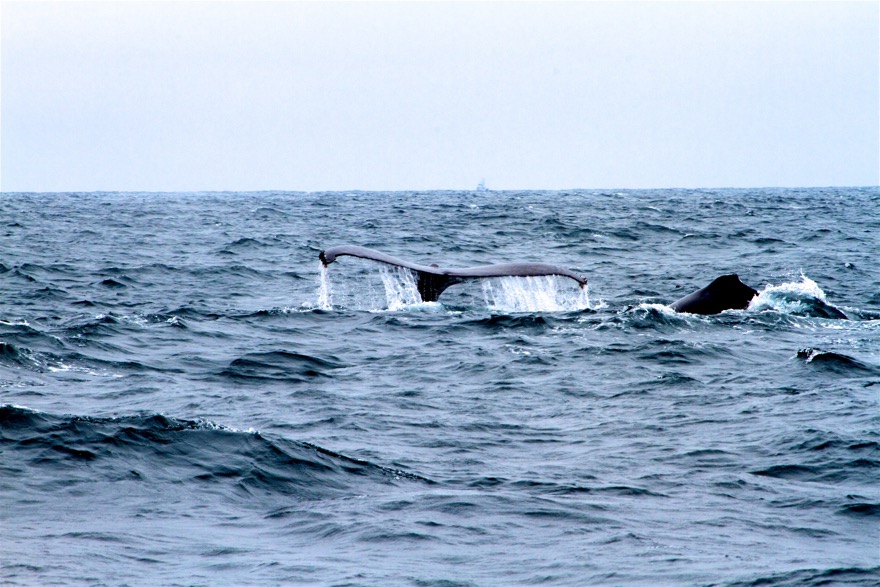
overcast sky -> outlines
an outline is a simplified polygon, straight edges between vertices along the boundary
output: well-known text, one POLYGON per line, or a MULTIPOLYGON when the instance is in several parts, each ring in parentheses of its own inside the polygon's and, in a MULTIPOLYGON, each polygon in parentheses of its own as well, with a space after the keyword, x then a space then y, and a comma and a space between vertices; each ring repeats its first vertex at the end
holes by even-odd
POLYGON ((614 3, 456 3, 2 2, 0 189, 4 191, 188 190, 328 190, 473 189, 482 179, 492 189, 529 189, 877 185, 880 181, 880 22, 878 2, 614 3))

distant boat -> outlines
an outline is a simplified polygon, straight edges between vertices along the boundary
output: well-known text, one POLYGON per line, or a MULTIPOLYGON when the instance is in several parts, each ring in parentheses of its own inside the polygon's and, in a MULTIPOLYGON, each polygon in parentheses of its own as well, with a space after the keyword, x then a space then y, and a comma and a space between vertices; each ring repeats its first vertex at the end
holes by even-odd
POLYGON ((483 181, 482 179, 477 186, 476 189, 477 192, 486 192, 490 190, 486 187, 484 179, 483 181))

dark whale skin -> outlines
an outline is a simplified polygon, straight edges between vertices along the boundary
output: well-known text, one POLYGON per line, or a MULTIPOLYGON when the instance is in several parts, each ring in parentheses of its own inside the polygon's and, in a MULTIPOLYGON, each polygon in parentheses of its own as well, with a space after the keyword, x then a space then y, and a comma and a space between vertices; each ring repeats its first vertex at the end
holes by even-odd
POLYGON ((742 282, 735 273, 718 277, 708 285, 678 300, 669 306, 677 312, 705 315, 713 315, 727 310, 747 308, 752 299, 758 295, 757 291, 742 282))

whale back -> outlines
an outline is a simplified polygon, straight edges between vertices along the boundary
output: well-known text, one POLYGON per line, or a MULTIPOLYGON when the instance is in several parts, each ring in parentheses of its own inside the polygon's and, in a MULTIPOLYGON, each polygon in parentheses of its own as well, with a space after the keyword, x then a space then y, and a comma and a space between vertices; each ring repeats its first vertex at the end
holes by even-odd
POLYGON ((678 300, 670 305, 673 310, 680 312, 707 315, 717 314, 725 310, 738 309, 745 309, 758 292, 742 282, 735 273, 718 277, 708 285, 678 300))

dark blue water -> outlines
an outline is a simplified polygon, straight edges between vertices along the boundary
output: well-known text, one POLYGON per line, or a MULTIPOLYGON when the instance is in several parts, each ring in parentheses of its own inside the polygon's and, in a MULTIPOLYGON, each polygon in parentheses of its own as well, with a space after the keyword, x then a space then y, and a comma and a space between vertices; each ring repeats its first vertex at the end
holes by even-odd
POLYGON ((360 193, 0 194, 0 582, 11 585, 793 585, 877 585, 880 573, 880 189, 360 193), (368 246, 411 261, 461 267, 508 261, 540 261, 560 265, 589 277, 587 296, 569 282, 498 279, 454 286, 435 304, 411 303, 398 276, 373 262, 342 257, 321 276, 318 251, 338 243, 368 246), (729 272, 761 292, 749 308, 711 316, 676 315, 666 305, 729 272))

